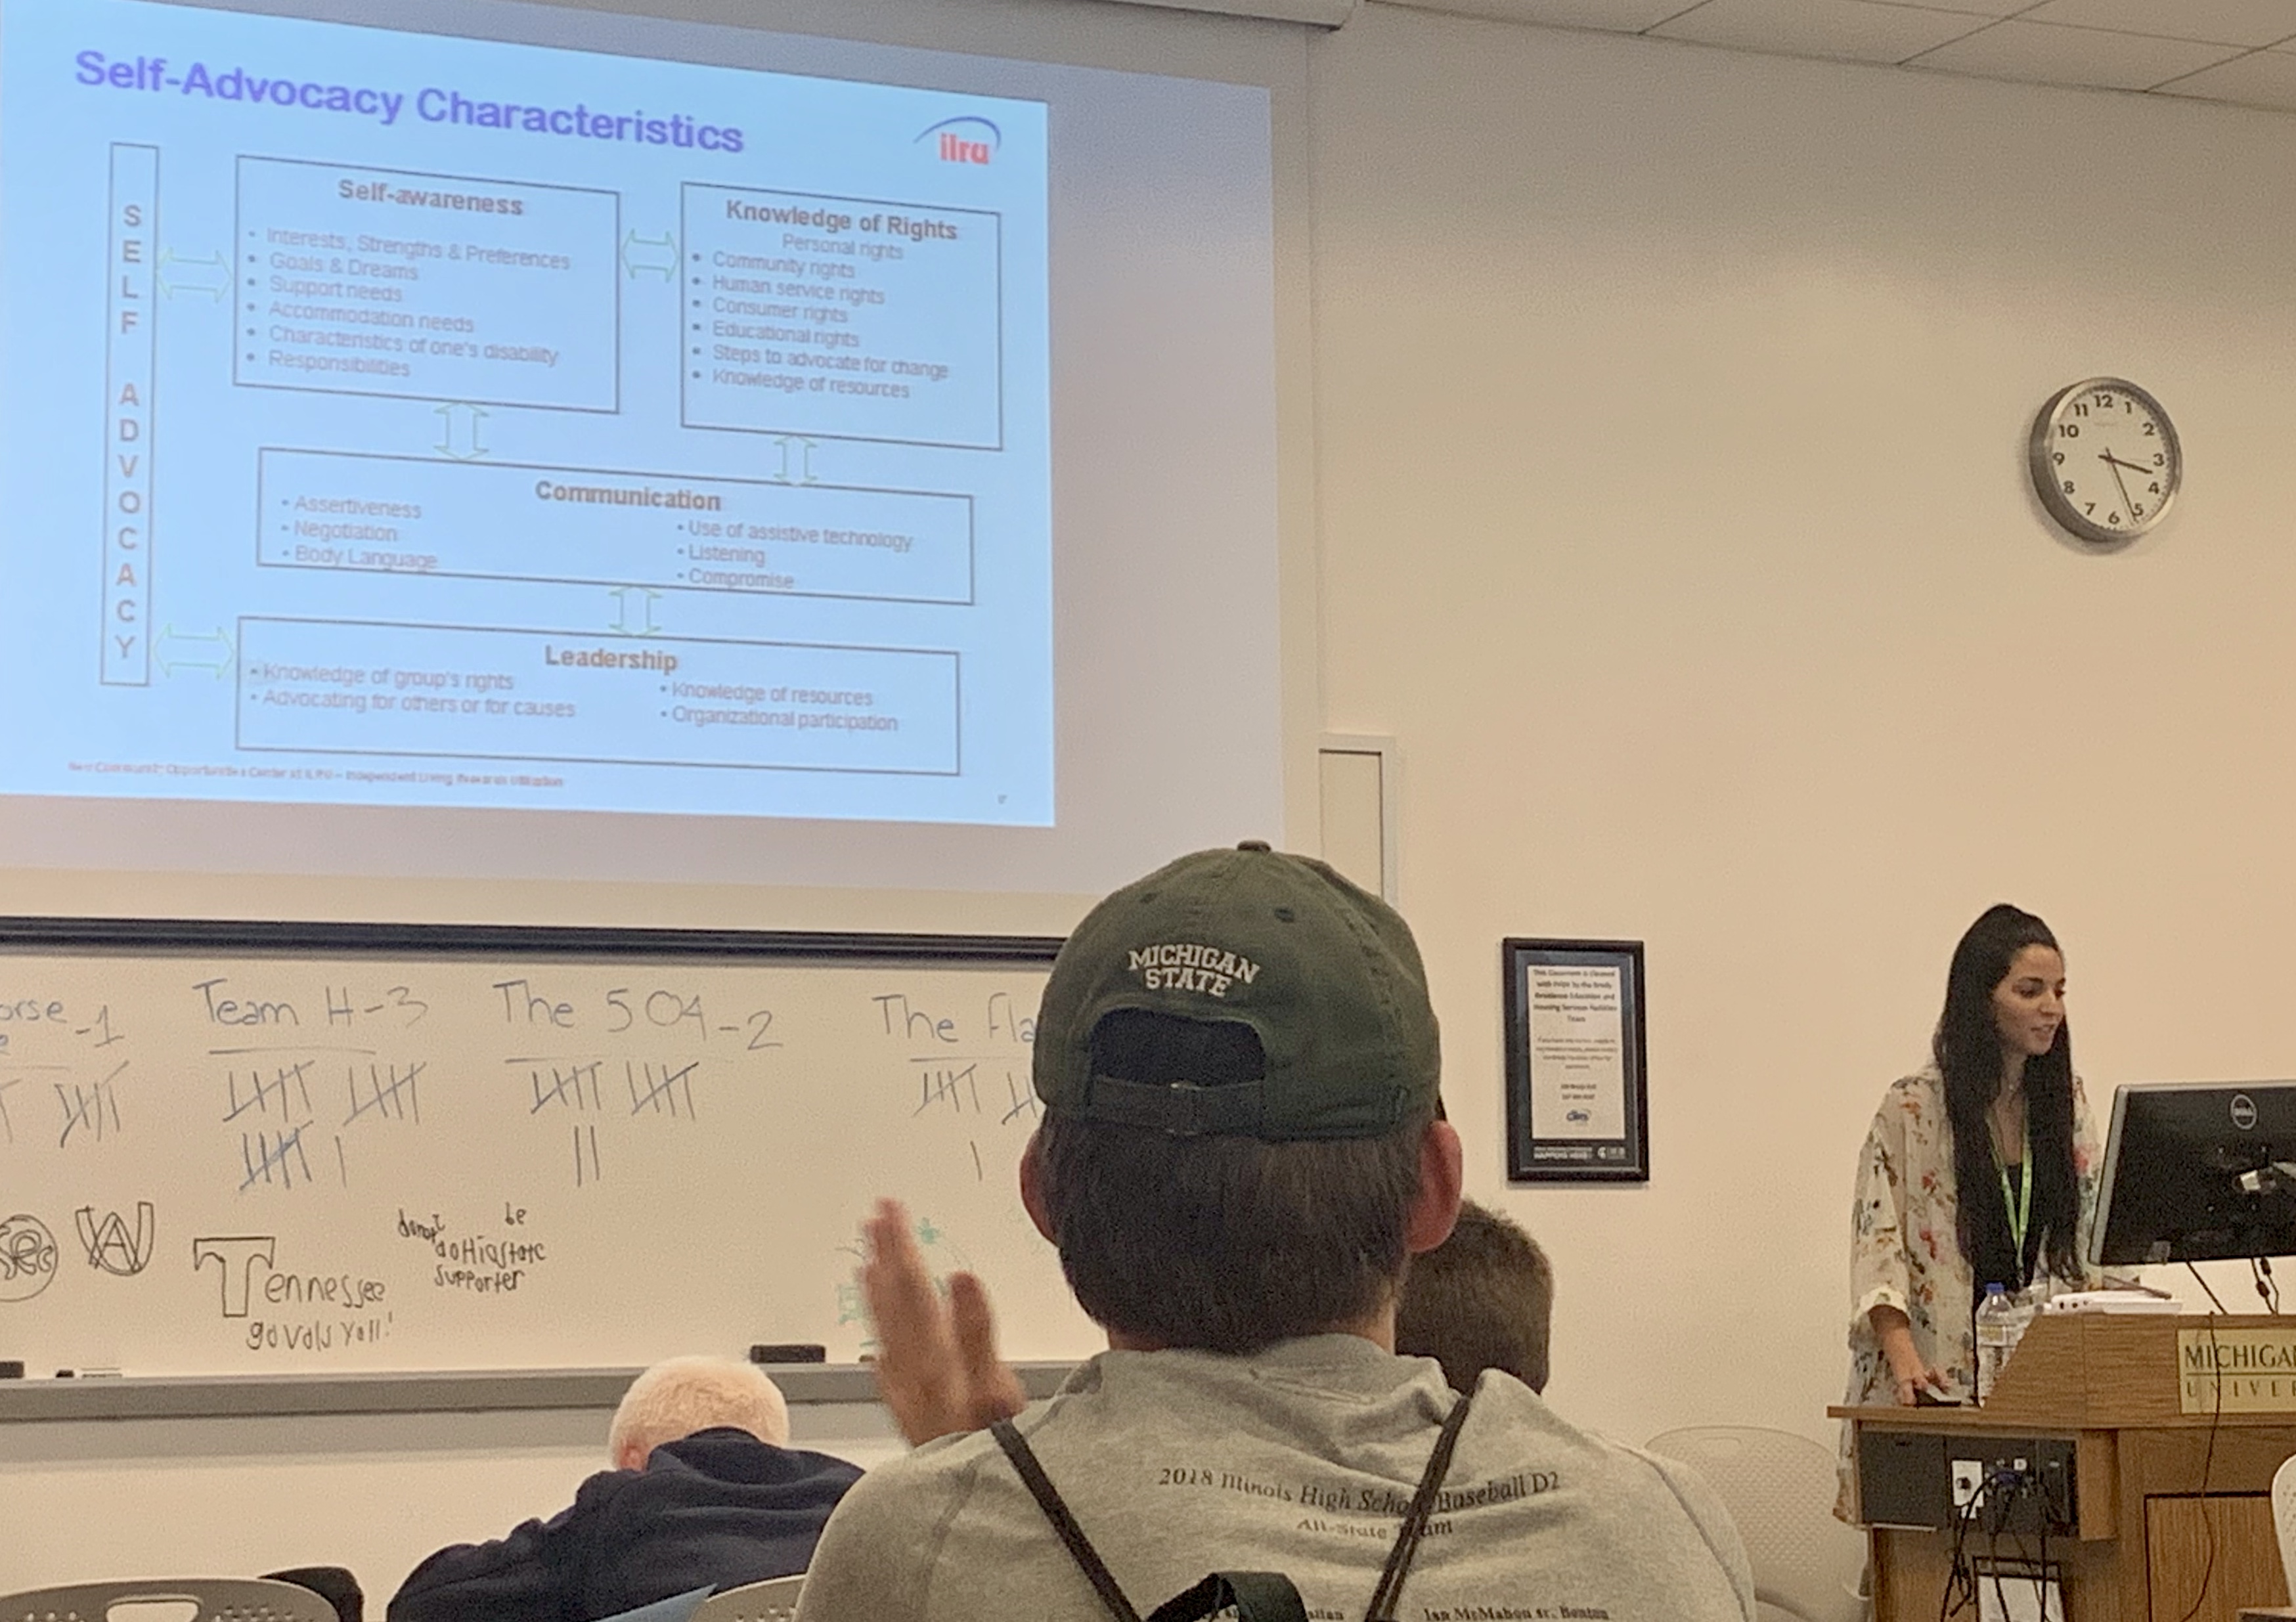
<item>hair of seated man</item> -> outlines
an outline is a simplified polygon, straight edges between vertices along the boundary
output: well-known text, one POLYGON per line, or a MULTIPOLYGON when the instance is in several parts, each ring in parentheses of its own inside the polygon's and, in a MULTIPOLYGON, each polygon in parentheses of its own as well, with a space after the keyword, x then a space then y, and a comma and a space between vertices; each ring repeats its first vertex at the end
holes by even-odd
POLYGON ((1457 1222, 1446 1243, 1411 1260, 1397 1313, 1396 1340, 1398 1353, 1436 1358, 1455 1390, 1470 1392, 1485 1369, 1498 1368, 1541 1393, 1548 1382, 1554 1282, 1552 1265, 1543 1249, 1520 1225, 1472 1200, 1463 1200, 1457 1222))
POLYGON ((750 1363, 720 1356, 681 1356, 657 1363, 642 1372, 625 1393, 609 1429, 609 1452, 617 1468, 641 1468, 655 1447, 712 1428, 737 1428, 770 1445, 786 1446, 790 1434, 786 1403, 778 1387, 764 1372, 750 1363))

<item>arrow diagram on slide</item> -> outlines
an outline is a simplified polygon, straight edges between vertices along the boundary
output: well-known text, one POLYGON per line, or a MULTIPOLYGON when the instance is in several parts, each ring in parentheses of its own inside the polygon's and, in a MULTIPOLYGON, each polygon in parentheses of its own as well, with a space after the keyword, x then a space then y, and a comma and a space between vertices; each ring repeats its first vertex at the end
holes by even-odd
POLYGON ((621 259, 629 278, 636 279, 643 273, 659 274, 666 283, 675 277, 677 266, 677 246, 675 235, 667 232, 658 238, 642 236, 633 230, 626 234, 621 248, 621 259))
POLYGON ((769 476, 771 481, 786 484, 795 482, 812 484, 820 482, 811 468, 811 453, 819 446, 816 441, 792 436, 779 436, 773 441, 781 450, 781 464, 777 472, 769 476), (796 479, 792 479, 791 465, 792 445, 800 448, 800 471, 796 479))
POLYGON ((609 593, 618 602, 618 616, 611 630, 627 635, 660 635, 660 631, 653 618, 653 605, 660 592, 651 587, 616 587, 609 593), (642 605, 644 623, 641 626, 630 625, 632 593, 643 593, 642 605))
POLYGON ((445 421, 444 439, 437 447, 440 452, 458 459, 468 460, 484 456, 488 453, 481 440, 480 423, 490 414, 480 406, 457 403, 439 406, 435 410, 445 421))
POLYGON ((226 259, 219 253, 204 256, 180 255, 170 250, 161 250, 155 280, 161 297, 174 299, 178 293, 208 297, 212 301, 220 301, 229 290, 230 275, 226 259))
POLYGON ((154 643, 154 651, 164 674, 171 677, 178 669, 206 670, 218 679, 232 668, 234 651, 230 636, 220 627, 209 634, 179 634, 168 624, 154 643))

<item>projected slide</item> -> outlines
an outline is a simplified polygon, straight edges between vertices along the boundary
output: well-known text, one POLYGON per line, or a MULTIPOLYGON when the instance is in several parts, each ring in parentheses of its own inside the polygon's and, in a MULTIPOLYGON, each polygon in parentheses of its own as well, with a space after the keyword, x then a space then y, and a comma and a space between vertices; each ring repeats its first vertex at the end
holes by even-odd
POLYGON ((8 0, 0 15, 0 227, 7 245, 0 676, 12 711, 0 792, 1049 824, 1054 805, 1046 121, 1043 103, 121 0, 8 0))

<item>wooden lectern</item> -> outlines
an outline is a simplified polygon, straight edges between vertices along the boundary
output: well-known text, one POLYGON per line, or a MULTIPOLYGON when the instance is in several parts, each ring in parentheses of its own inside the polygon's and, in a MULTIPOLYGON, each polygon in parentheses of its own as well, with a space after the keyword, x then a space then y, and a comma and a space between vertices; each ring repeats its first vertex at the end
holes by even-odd
MULTIPOLYGON (((2226 1342, 2296 1342, 2296 1318, 2092 1314, 2040 1314, 2031 1323, 1983 1409, 1858 1405, 1830 1411, 1851 1423, 1855 1439, 1885 1431, 1980 1443, 1988 1437, 2062 1438, 2073 1443, 2078 1536, 2049 1543, 2049 1559, 2061 1568, 2068 1622, 2234 1622, 2243 1609, 2288 1605, 2268 1494, 2275 1470, 2296 1451, 2296 1368, 2281 1370, 2270 1348, 2239 1353, 2226 1342), (2212 1379, 2206 1358, 2226 1371, 2212 1379)), ((1953 1532, 1876 1528, 1872 1533, 1875 1622, 1937 1622, 1949 1575, 1953 1532)), ((2038 1552, 2032 1536, 1984 1549, 1972 1535, 1964 1548, 2010 1559, 2038 1552)))

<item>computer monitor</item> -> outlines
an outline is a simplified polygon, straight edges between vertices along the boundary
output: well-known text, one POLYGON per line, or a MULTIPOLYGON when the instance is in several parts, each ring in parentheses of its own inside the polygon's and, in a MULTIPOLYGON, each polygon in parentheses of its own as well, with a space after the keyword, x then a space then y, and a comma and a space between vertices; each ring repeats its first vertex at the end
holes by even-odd
POLYGON ((2296 1255, 2296 1081, 2242 1083, 2142 1084, 2121 1086, 2116 1091, 2099 1201, 2089 1244, 2091 1263, 2110 1266, 2296 1255))

